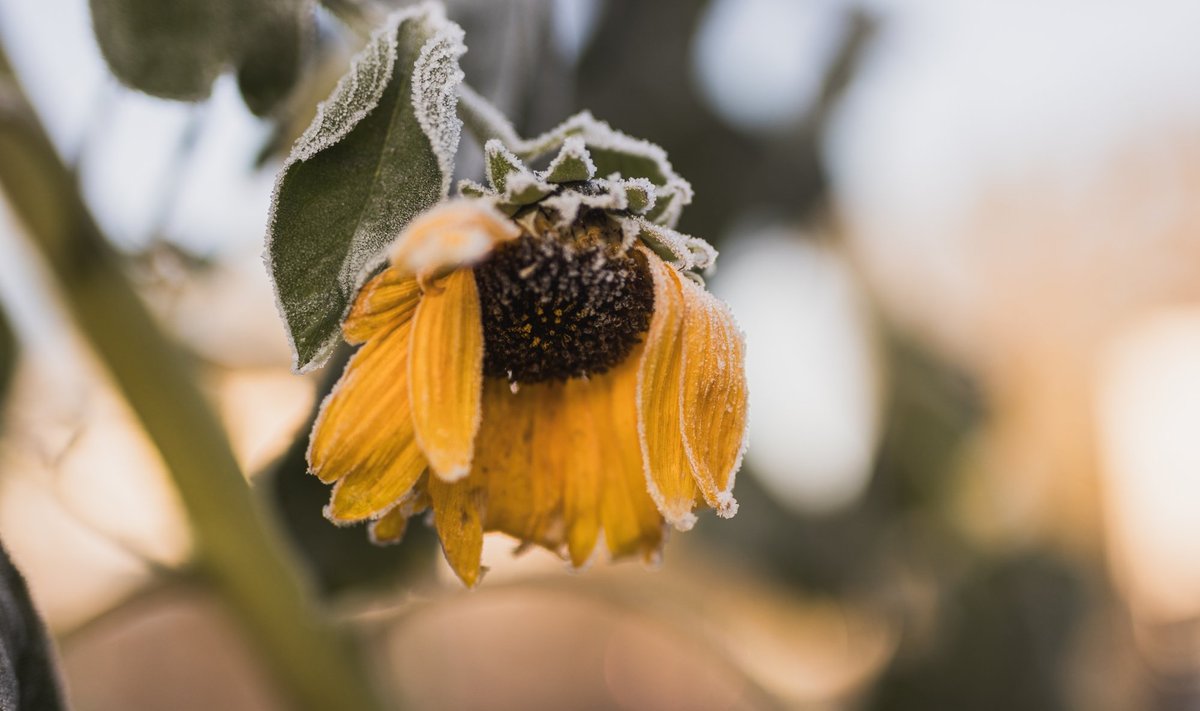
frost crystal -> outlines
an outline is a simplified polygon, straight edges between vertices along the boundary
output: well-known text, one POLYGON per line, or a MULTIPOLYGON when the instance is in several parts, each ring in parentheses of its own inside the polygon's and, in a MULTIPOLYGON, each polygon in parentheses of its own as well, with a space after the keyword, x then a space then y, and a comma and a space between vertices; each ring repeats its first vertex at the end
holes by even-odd
MULTIPOLYGON (((414 67, 411 99, 416 116, 436 155, 443 174, 443 193, 448 195, 462 124, 457 115, 457 88, 464 77, 457 60, 467 51, 463 42, 464 32, 460 27, 446 22, 443 15, 436 20, 446 25, 434 39, 424 45, 414 67)), ((437 12, 442 13, 439 4, 437 12)))
POLYGON ((287 164, 308 160, 321 151, 338 143, 377 106, 391 78, 397 54, 397 24, 415 12, 411 10, 396 17, 384 27, 377 30, 360 54, 354 58, 349 70, 339 81, 329 98, 318 105, 314 120, 294 145, 288 159, 287 164))

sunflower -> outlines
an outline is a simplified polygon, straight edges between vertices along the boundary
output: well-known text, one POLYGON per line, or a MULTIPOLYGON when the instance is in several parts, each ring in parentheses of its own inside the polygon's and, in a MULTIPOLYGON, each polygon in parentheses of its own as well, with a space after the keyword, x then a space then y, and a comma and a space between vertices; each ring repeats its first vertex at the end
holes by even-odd
POLYGON ((487 144, 491 187, 462 184, 463 197, 447 201, 412 220, 388 250, 386 266, 362 286, 341 329, 347 342, 361 346, 320 408, 307 453, 311 472, 334 487, 325 515, 338 525, 369 521, 369 534, 377 544, 399 541, 410 518, 430 509, 448 563, 468 587, 479 581, 483 533, 495 530, 556 552, 579 568, 593 557, 602 537, 611 557, 657 557, 668 525, 687 531, 696 520, 694 508, 706 505, 727 518, 737 511, 731 492, 744 447, 747 411, 743 340, 727 307, 708 293, 696 273, 711 266, 716 253, 706 244, 662 225, 662 189, 644 179, 598 178, 582 140, 569 138, 546 171, 532 172, 499 144, 487 144))

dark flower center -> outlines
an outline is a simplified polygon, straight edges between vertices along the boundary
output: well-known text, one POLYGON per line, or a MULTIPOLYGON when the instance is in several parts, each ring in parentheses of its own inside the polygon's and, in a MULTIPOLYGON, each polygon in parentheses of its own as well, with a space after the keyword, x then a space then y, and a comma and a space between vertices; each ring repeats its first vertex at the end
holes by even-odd
POLYGON ((613 242, 594 227, 574 229, 574 234, 564 237, 551 230, 540 236, 525 234, 501 247, 474 270, 481 300, 485 350, 483 374, 516 382, 536 382, 565 379, 604 372, 621 362, 639 341, 649 325, 654 299, 651 278, 641 255, 619 254, 613 242))

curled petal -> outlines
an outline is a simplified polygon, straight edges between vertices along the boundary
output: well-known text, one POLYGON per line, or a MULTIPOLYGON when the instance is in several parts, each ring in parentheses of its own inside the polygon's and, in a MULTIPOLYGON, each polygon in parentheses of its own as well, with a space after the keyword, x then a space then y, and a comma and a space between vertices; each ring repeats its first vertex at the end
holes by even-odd
POLYGON ((696 481, 707 503, 725 518, 736 514, 737 504, 731 492, 745 445, 748 404, 748 393, 744 369, 744 343, 732 315, 724 304, 691 280, 681 280, 684 307, 680 403, 680 423, 684 447, 696 481))
POLYGON ((488 255, 496 245, 519 236, 519 229, 513 221, 488 203, 479 200, 459 199, 445 202, 413 219, 389 249, 389 261, 405 273, 416 275, 423 281, 451 269, 476 263, 488 255))
POLYGON ((342 328, 346 340, 352 344, 362 343, 387 328, 394 327, 410 319, 420 297, 420 290, 415 278, 405 274, 395 267, 388 267, 370 280, 360 291, 342 328))
POLYGON ((312 433, 308 455, 310 471, 326 482, 338 482, 326 514, 335 522, 346 523, 374 517, 391 506, 411 489, 427 465, 416 443, 409 411, 407 382, 404 376, 410 325, 405 323, 368 342, 351 358, 342 377, 323 403, 312 433))
POLYGON ((694 525, 696 518, 692 511, 698 492, 684 448, 680 427, 682 332, 684 308, 680 279, 674 270, 654 254, 641 247, 640 252, 646 257, 654 283, 654 311, 639 365, 637 402, 640 439, 649 492, 666 520, 680 530, 688 530, 694 525))
POLYGON ((434 474, 448 482, 468 475, 480 420, 483 349, 483 337, 479 296, 471 269, 458 269, 428 290, 417 306, 413 320, 408 362, 409 395, 416 439, 434 474))

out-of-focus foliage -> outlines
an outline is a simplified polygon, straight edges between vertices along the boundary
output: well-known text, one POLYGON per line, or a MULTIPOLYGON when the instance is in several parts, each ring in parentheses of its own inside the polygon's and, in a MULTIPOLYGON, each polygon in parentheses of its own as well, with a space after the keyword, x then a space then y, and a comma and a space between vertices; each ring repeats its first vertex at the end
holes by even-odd
POLYGON ((93 24, 100 49, 116 77, 131 87, 159 97, 183 100, 199 100, 208 97, 214 79, 230 68, 236 69, 240 87, 248 107, 257 114, 267 114, 288 94, 299 77, 303 53, 311 28, 309 4, 300 0, 138 0, 90 0, 93 24))
MULTIPOLYGON (((5 399, 16 366, 17 354, 17 344, 15 336, 3 310, 0 310, 0 418, 2 418, 5 399)), ((0 419, 0 425, 2 425, 2 419, 0 419)))

